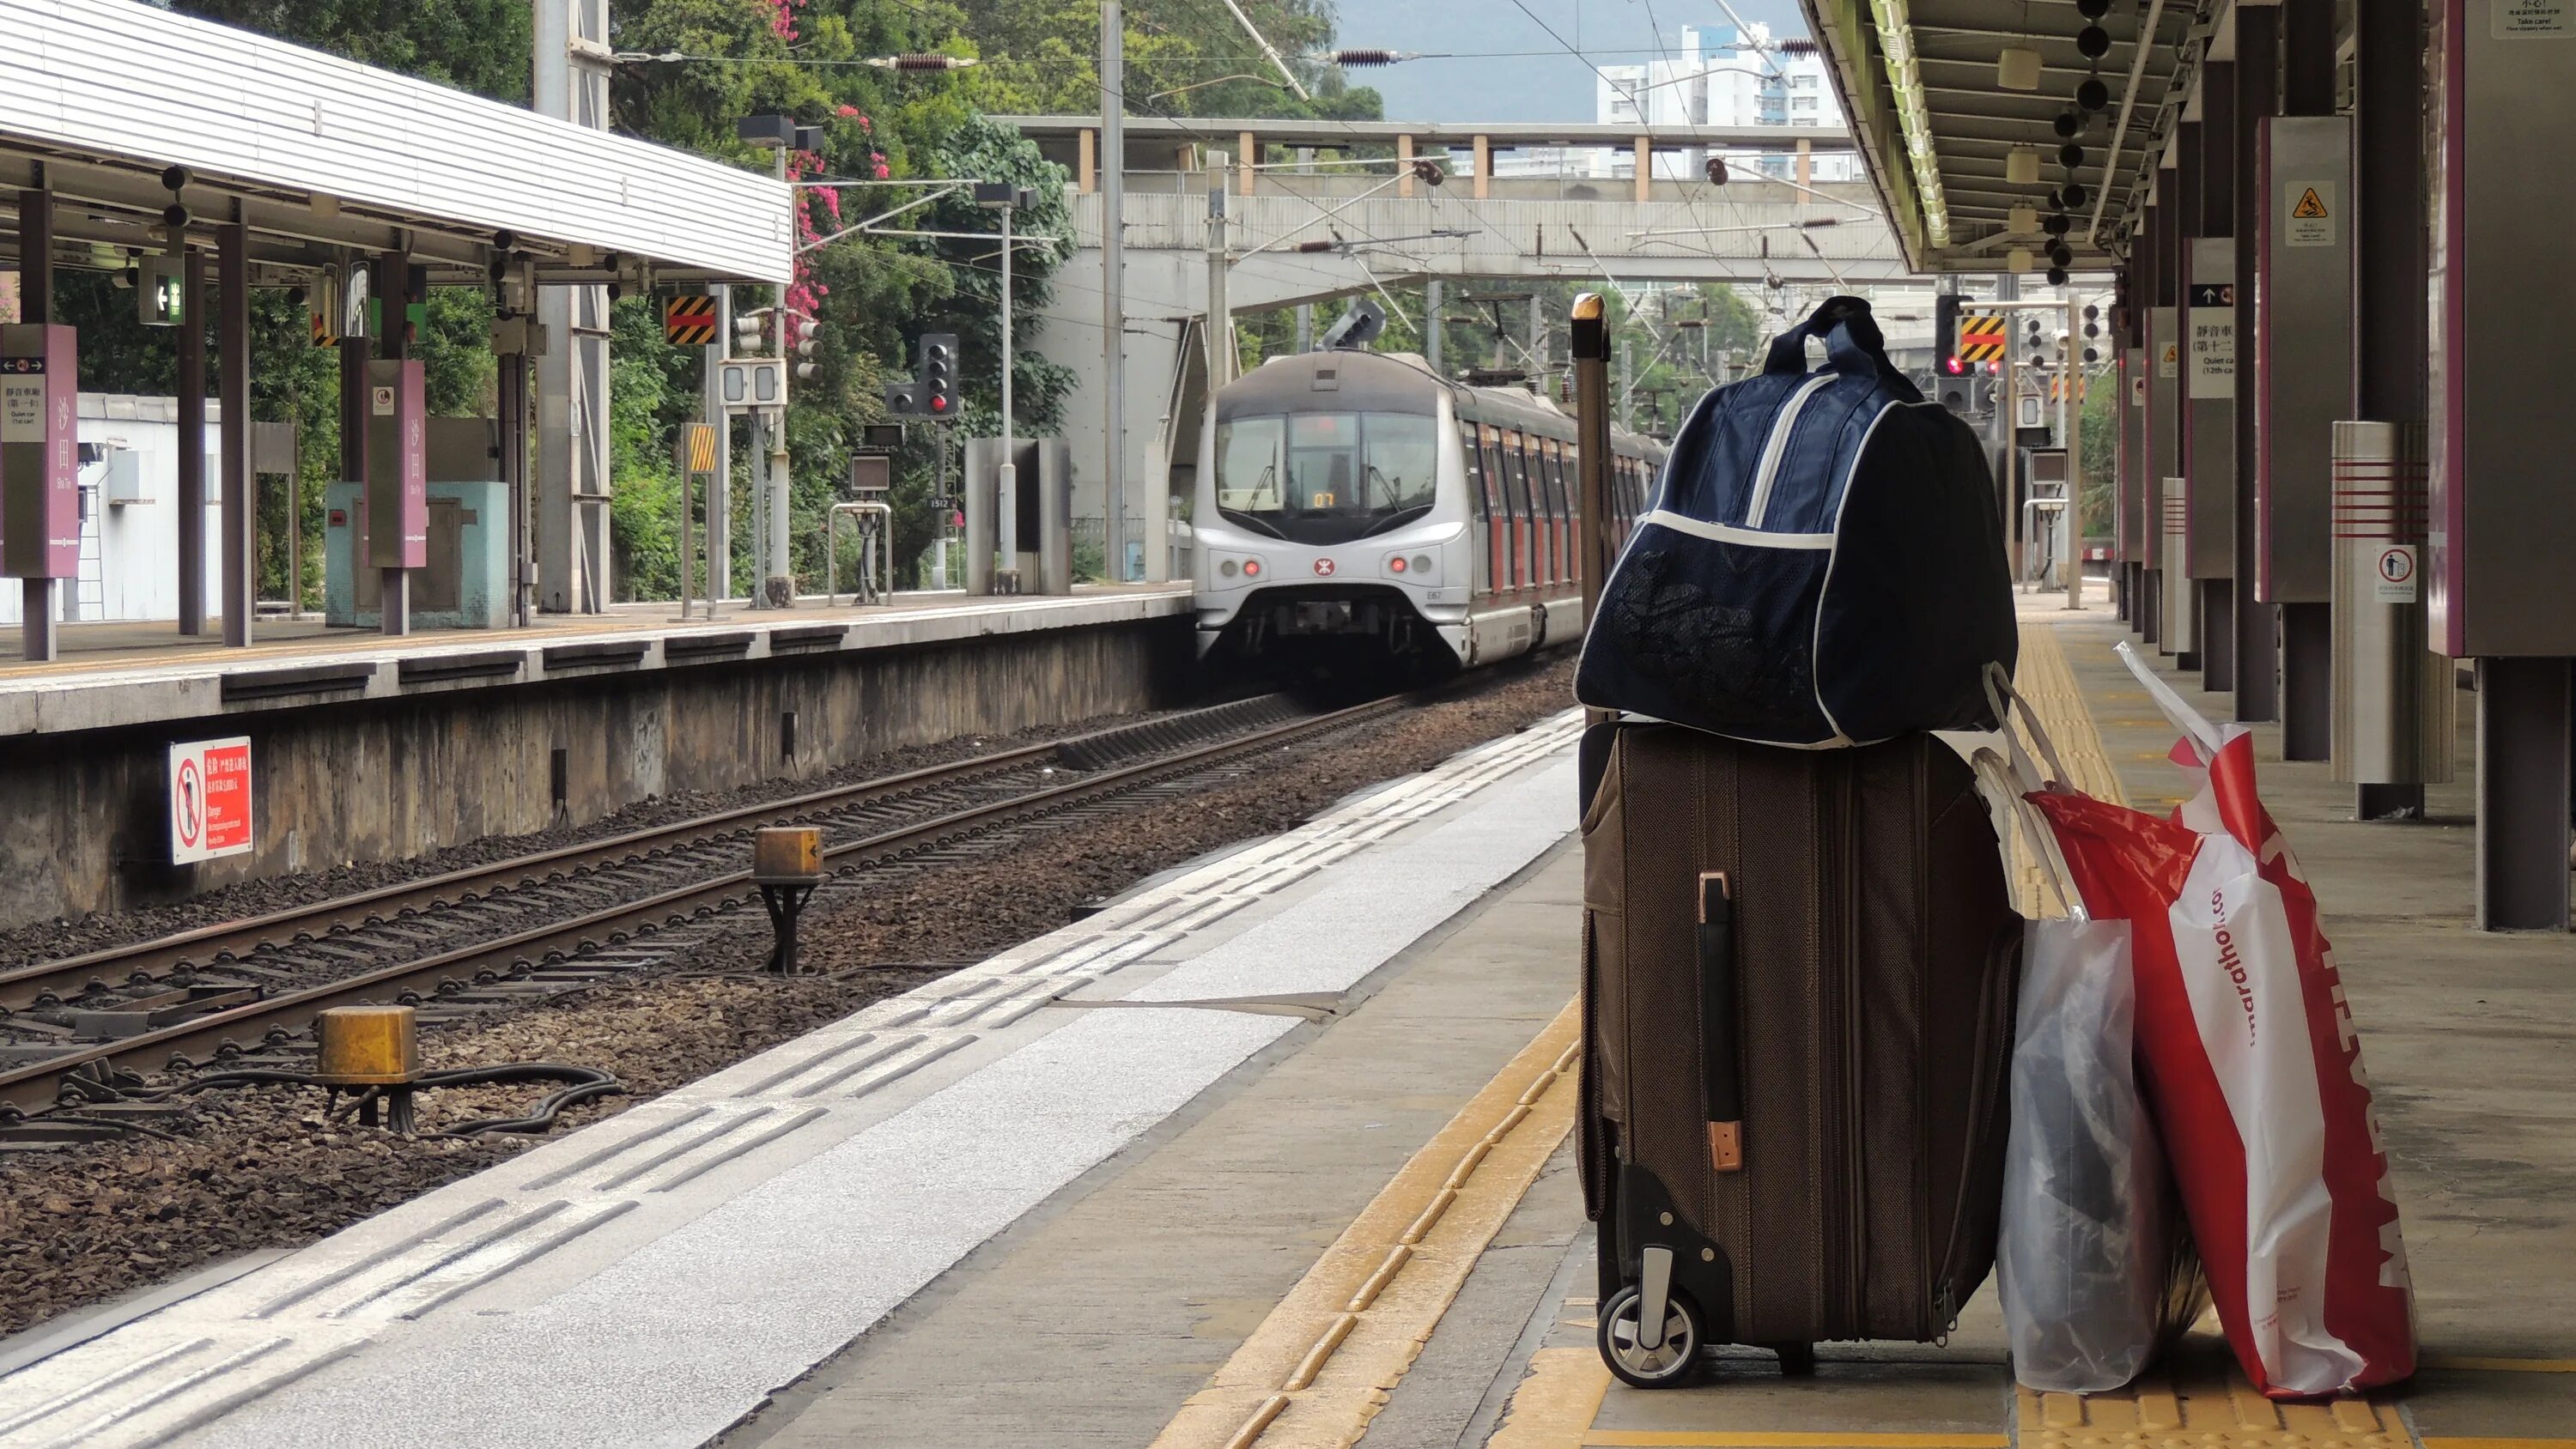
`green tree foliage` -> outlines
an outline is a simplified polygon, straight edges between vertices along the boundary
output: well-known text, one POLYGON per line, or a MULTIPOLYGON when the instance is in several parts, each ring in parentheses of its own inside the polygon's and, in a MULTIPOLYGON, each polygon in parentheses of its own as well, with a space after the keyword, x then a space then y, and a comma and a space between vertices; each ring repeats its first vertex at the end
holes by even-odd
POLYGON ((2079 493, 2084 537, 2108 537, 2113 531, 2113 490, 2118 442, 2119 374, 2107 370, 2091 378, 2080 411, 2082 485, 2079 493))
MULTIPOLYGON (((790 155, 791 175, 817 184, 800 189, 798 231, 807 244, 787 306, 820 321, 815 378, 798 380, 789 426, 795 568, 808 585, 822 573, 823 514, 840 492, 860 427, 885 420, 884 385, 909 374, 919 336, 949 330, 963 338, 964 408, 952 434, 998 432, 1000 348, 996 246, 982 242, 852 235, 824 241, 922 193, 873 183, 947 177, 1010 181, 1038 193, 1016 226, 1030 237, 1066 237, 1065 175, 1025 139, 982 114, 1098 110, 1097 3, 1079 0, 615 0, 612 42, 617 50, 689 59, 621 63, 611 84, 616 129, 756 171, 777 161, 736 139, 739 117, 779 112, 824 130, 820 149, 790 155), (893 73, 861 64, 867 56, 936 51, 980 58, 978 67, 947 73, 893 73)), ((1330 0, 1245 0, 1246 13, 1297 67, 1315 99, 1297 102, 1224 7, 1198 0, 1130 0, 1128 110, 1135 115, 1375 117, 1379 98, 1310 56, 1332 43, 1330 0)), ((173 8, 519 105, 529 99, 532 28, 528 0, 174 0, 173 8)), ((615 574, 621 597, 669 597, 677 588, 678 488, 670 459, 675 428, 696 416, 703 352, 664 343, 653 299, 627 298, 615 308, 611 430, 615 574)), ((308 346, 300 299, 270 291, 255 295, 254 400, 258 416, 294 419, 303 459, 306 603, 319 596, 322 487, 338 473, 337 356, 308 346)), ((117 391, 166 392, 176 379, 170 336, 134 325, 130 299, 102 274, 69 274, 57 305, 84 328, 84 386, 117 391)), ((433 412, 487 412, 496 393, 487 340, 492 300, 478 289, 441 289, 411 350, 427 364, 433 412)), ((1016 415, 1023 436, 1056 431, 1074 377, 1032 350, 1061 251, 1038 244, 1016 254, 1016 415)), ((897 463, 897 560, 905 577, 934 532, 935 429, 916 425, 897 463)), ((993 233, 996 219, 956 195, 889 224, 906 230, 993 233)), ((264 592, 285 590, 284 499, 263 499, 264 592)), ((747 455, 736 453, 734 579, 747 580, 752 519, 747 455)), ((767 288, 740 288, 737 308, 767 306, 767 288)))

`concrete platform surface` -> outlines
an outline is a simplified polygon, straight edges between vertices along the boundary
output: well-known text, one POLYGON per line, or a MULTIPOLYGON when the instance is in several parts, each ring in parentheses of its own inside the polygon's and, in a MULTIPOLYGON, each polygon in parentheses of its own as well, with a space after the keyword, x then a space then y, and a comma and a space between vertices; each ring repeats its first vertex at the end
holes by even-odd
MULTIPOLYGON (((1579 883, 1568 717, 1327 813, 1303 829, 1152 888, 1099 917, 739 1067, 0 1381, 0 1442, 301 1446, 365 1437, 397 1445, 1147 1446, 1151 1449, 1579 1449, 1595 1445, 1724 1449, 2558 1449, 2576 1445, 2576 1111, 2570 1111, 2573 940, 2469 930, 2468 785, 2435 786, 2426 822, 2361 825, 2323 765, 2282 763, 2274 729, 2257 729, 2264 793, 2318 888, 2378 1091, 2419 1299, 2424 1368, 2411 1383, 2340 1403, 2276 1405, 2250 1393, 2209 1331, 2129 1391, 2085 1397, 2017 1392, 1991 1287, 1942 1343, 1825 1345, 1815 1376, 1785 1380, 1767 1352, 1726 1350, 1706 1386, 1652 1394, 1615 1386, 1594 1348, 1593 1242, 1572 1170, 1579 883)), ((2081 785, 2155 810, 2172 799, 2171 731, 2110 652, 2124 632, 2105 615, 2026 608, 2022 679, 2081 785)), ((2216 718, 2225 707, 2167 675, 2216 718)))
MULTIPOLYGON (((1303 827, 1155 885, 1086 920, 396 1209, 282 1260, 0 1378, 0 1444, 336 1446, 363 1420, 369 1442, 392 1446, 686 1446, 714 1437, 1014 1224, 1268 1049, 1292 1054, 1377 970, 1565 837, 1573 818, 1570 714, 1333 808, 1303 827)), ((1564 981, 1553 999, 1497 997, 1488 1036, 1518 1046, 1530 1015, 1561 1015, 1564 981)), ((1364 1184, 1374 1163, 1362 1158, 1343 1177, 1364 1184)), ((1409 1130, 1431 1105, 1396 1119, 1409 1130)))
POLYGON ((621 604, 605 615, 541 615, 527 629, 427 630, 394 639, 370 630, 327 628, 314 619, 261 622, 251 646, 229 650, 214 639, 181 640, 168 622, 63 625, 61 658, 47 663, 24 662, 14 630, 0 640, 0 736, 106 728, 361 699, 376 699, 708 664, 938 644, 980 637, 1184 616, 1189 612, 1189 585, 1080 586, 1071 596, 976 597, 958 593, 899 593, 889 605, 861 607, 808 598, 789 611, 729 610, 720 620, 678 622, 672 602, 621 604))

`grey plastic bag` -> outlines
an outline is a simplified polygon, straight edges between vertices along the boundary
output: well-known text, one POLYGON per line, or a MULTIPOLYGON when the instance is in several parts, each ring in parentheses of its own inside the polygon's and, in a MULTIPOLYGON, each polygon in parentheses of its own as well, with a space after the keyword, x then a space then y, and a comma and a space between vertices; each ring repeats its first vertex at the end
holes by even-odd
POLYGON ((2000 1292, 2018 1382, 2037 1391, 2094 1392, 2123 1387, 2149 1366, 2180 1307, 2172 1290, 2179 1223, 2158 1142, 2136 1086, 2131 1056, 2135 1013, 2128 923, 2074 917, 2028 922, 2011 1079, 2011 1116, 1998 1261, 2000 1292))

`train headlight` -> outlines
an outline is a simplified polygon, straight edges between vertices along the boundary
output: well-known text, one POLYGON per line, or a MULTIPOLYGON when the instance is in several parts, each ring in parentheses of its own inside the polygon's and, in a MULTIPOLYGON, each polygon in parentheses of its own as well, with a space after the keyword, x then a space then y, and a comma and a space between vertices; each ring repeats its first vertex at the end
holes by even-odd
POLYGON ((1432 567, 1432 558, 1426 554, 1419 554, 1413 557, 1412 563, 1414 570, 1419 573, 1428 574, 1432 567))
POLYGON ((1389 567, 1392 572, 1402 574, 1408 571, 1408 561, 1402 555, 1396 555, 1389 562, 1389 567))
POLYGON ((1260 576, 1263 570, 1261 562, 1257 559, 1247 559, 1243 565, 1243 574, 1249 578, 1256 578, 1260 576))
POLYGON ((1429 583, 1436 572, 1435 558, 1429 553, 1395 554, 1386 556, 1382 567, 1387 575, 1416 583, 1429 583))
POLYGON ((1236 561, 1228 559, 1219 563, 1219 571, 1221 575, 1231 578, 1239 572, 1239 567, 1236 561))

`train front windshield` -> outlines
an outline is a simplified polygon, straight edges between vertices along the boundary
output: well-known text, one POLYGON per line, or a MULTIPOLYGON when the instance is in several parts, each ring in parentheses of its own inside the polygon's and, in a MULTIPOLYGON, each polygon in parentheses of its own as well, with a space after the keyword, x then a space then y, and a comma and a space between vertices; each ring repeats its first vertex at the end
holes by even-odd
POLYGON ((1427 513, 1435 499, 1438 449, 1435 418, 1420 413, 1305 413, 1239 416, 1217 424, 1217 504, 1228 520, 1284 540, 1311 545, 1338 544, 1395 528, 1427 513))

